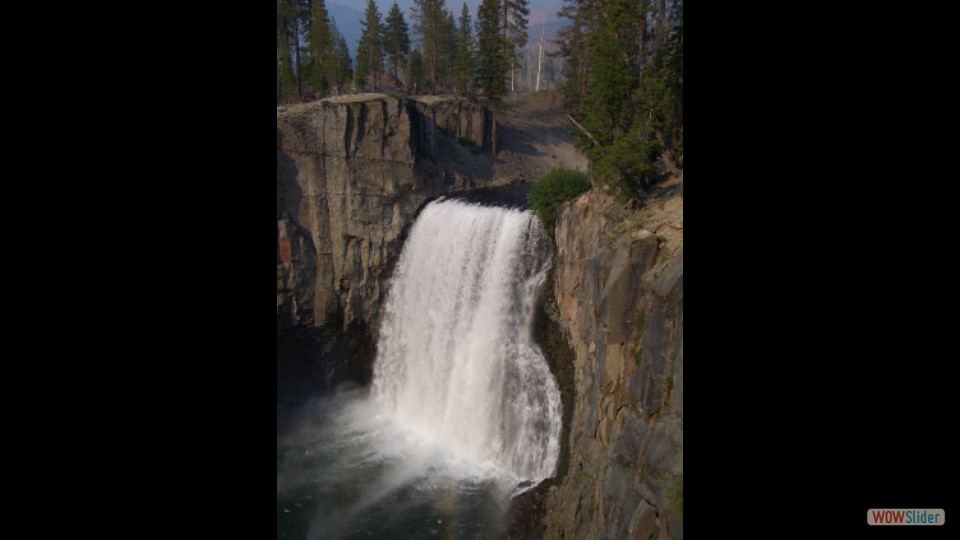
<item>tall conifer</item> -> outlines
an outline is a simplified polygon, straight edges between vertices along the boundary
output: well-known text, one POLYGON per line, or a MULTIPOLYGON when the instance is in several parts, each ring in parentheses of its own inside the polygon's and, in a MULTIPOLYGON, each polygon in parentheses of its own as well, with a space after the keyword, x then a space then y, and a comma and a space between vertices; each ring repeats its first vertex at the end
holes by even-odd
POLYGON ((376 4, 374 0, 368 0, 364 18, 361 22, 362 34, 358 45, 357 64, 357 73, 358 85, 362 86, 366 82, 371 82, 375 91, 380 89, 380 75, 382 71, 383 23, 376 4), (369 74, 370 80, 365 81, 369 74))
POLYGON ((477 79, 478 85, 488 99, 495 103, 501 103, 504 92, 506 65, 503 59, 503 45, 500 30, 500 0, 482 0, 477 13, 477 79))
POLYGON ((462 95, 467 95, 469 87, 472 83, 475 71, 474 52, 474 44, 472 23, 470 13, 465 1, 462 7, 457 36, 457 41, 455 70, 456 84, 462 95))
POLYGON ((395 83, 398 87, 402 87, 399 77, 399 68, 406 60, 409 53, 410 41, 407 24, 399 7, 395 0, 389 11, 385 22, 384 35, 384 52, 392 68, 395 83))
POLYGON ((413 17, 415 19, 414 28, 420 39, 420 45, 424 55, 432 94, 436 94, 436 90, 439 77, 439 70, 441 62, 441 55, 445 47, 448 48, 450 44, 442 41, 444 27, 446 19, 445 0, 414 0, 413 17))

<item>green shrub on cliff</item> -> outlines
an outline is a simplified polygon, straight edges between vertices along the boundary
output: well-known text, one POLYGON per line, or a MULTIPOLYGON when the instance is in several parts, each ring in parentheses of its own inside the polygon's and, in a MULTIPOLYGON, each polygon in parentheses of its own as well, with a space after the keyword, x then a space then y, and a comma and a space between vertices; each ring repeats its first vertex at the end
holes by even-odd
POLYGON ((571 169, 559 168, 552 171, 546 175, 535 181, 528 198, 528 205, 540 219, 546 231, 553 237, 558 206, 562 203, 575 197, 590 189, 591 185, 588 175, 583 172, 571 169))

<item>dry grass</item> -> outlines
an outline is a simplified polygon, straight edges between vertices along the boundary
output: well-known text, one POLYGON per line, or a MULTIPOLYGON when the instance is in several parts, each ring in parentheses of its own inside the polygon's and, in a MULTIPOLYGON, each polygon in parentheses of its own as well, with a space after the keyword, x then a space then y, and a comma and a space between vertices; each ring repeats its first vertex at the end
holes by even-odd
POLYGON ((388 94, 380 93, 362 93, 360 94, 349 94, 325 98, 320 102, 331 103, 356 103, 389 98, 388 94))
POLYGON ((429 105, 434 105, 432 104, 459 99, 457 96, 451 95, 423 95, 419 96, 411 96, 410 99, 415 101, 429 105))

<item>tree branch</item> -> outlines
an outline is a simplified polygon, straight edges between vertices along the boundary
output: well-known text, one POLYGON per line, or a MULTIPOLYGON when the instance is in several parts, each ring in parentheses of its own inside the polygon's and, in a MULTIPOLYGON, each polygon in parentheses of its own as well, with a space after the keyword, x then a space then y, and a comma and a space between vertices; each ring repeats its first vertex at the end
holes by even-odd
POLYGON ((597 140, 580 124, 574 119, 571 115, 567 114, 567 118, 569 118, 574 125, 578 128, 592 140, 594 145, 598 145, 599 144, 597 140))

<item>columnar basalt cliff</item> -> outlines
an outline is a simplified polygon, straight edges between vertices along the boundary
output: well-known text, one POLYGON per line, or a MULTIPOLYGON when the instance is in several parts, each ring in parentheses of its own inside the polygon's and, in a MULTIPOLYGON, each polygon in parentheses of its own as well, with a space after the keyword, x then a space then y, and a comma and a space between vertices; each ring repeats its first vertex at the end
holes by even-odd
POLYGON ((626 212, 596 189, 563 206, 556 227, 558 250, 552 307, 574 353, 574 377, 575 397, 570 427, 568 467, 558 486, 549 487, 544 500, 545 538, 682 538, 683 314, 682 196, 670 198, 657 209, 648 209, 638 214, 626 212))
POLYGON ((424 98, 409 100, 379 94, 364 94, 277 108, 277 233, 278 237, 277 304, 278 328, 297 325, 320 327, 331 324, 342 329, 377 329, 380 309, 405 230, 427 200, 449 191, 495 182, 452 167, 420 162, 437 160, 458 136, 471 139, 488 151, 495 151, 496 129, 492 113, 485 106, 459 99, 424 98))

